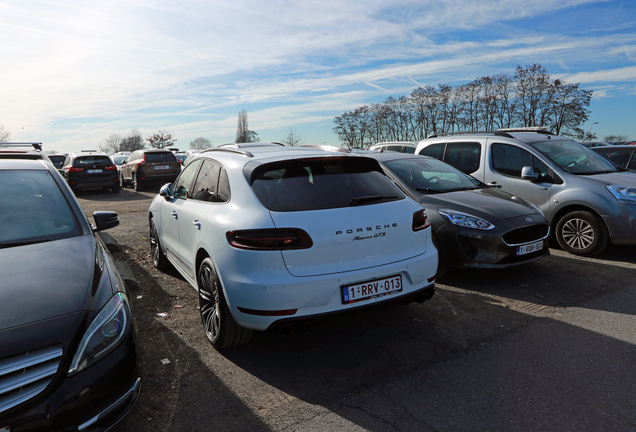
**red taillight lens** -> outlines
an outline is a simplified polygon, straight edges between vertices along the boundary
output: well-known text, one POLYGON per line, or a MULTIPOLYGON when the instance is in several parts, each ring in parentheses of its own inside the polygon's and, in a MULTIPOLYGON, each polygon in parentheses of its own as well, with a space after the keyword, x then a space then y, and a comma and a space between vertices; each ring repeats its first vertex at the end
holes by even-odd
POLYGON ((304 230, 293 228, 284 228, 280 229, 239 230, 227 232, 226 236, 230 245, 237 248, 251 250, 284 250, 307 249, 312 247, 313 243, 310 237, 304 230))
POLYGON ((116 165, 113 165, 103 168, 108 171, 116 171, 117 169, 116 165))
POLYGON ((73 167, 69 167, 68 172, 80 172, 84 171, 84 168, 73 167))
POLYGON ((428 222, 427 217, 427 216, 424 209, 418 211, 413 214, 413 223, 412 227, 413 231, 418 231, 426 228, 430 226, 430 222, 428 222))

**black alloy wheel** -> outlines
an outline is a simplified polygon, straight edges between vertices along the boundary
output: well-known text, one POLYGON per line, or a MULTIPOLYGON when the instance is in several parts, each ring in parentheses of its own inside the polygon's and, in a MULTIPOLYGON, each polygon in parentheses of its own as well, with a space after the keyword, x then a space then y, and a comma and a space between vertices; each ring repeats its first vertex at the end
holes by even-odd
POLYGON ((223 294, 219 279, 213 264, 210 258, 205 258, 199 267, 197 278, 199 295, 200 313, 205 334, 211 344, 217 349, 221 349, 246 343, 252 338, 253 331, 237 324, 232 317, 223 294))

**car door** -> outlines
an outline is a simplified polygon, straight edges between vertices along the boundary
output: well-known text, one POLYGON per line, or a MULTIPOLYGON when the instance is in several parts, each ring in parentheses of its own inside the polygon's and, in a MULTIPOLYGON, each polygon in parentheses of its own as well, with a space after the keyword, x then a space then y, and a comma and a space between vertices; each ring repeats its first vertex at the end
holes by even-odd
POLYGON ((499 185, 505 191, 538 205, 545 214, 549 213, 551 203, 550 200, 554 184, 561 181, 544 162, 531 152, 519 146, 507 143, 489 142, 487 148, 488 156, 487 161, 488 167, 484 171, 484 183, 494 186, 499 185), (521 178, 522 168, 530 165, 538 176, 536 182, 521 178))
POLYGON ((201 160, 195 160, 182 172, 173 185, 174 192, 174 196, 167 199, 162 203, 160 220, 161 226, 160 230, 161 234, 161 241, 167 255, 172 259, 177 261, 179 266, 185 268, 182 262, 179 254, 180 244, 180 220, 183 207, 187 200, 188 192, 193 183, 201 163, 201 160))
MULTIPOLYGON (((212 232, 206 224, 215 219, 206 215, 217 208, 215 204, 219 202, 218 190, 219 176, 222 167, 213 160, 205 159, 202 163, 195 180, 188 190, 187 197, 182 203, 178 210, 179 242, 179 259, 183 264, 185 270, 194 278, 196 271, 196 256, 201 236, 212 232)), ((213 255, 216 250, 208 250, 209 254, 213 255)), ((190 168, 192 163, 186 169, 190 168)))

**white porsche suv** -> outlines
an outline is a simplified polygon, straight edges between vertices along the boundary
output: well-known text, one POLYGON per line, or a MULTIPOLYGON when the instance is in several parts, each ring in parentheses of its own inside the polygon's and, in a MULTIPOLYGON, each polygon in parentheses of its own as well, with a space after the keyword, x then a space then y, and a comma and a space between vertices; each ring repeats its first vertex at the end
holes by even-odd
POLYGON ((377 161, 369 157, 315 147, 287 147, 274 143, 228 144, 202 152, 188 164, 174 184, 164 185, 149 207, 150 244, 155 267, 163 270, 170 262, 198 292, 204 330, 211 344, 219 349, 248 342, 254 330, 263 331, 275 325, 288 331, 306 326, 311 318, 396 299, 421 302, 433 296, 438 254, 432 242, 430 225, 421 206, 403 194, 384 174, 377 161))

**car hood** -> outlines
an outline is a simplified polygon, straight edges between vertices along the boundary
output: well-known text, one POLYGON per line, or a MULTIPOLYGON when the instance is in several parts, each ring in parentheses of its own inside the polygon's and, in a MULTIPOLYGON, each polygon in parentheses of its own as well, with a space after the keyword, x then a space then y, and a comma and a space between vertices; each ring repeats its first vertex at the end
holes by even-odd
POLYGON ((528 215, 533 215, 540 216, 541 221, 544 219, 535 208, 531 206, 525 201, 513 195, 495 188, 485 188, 481 189, 449 192, 436 194, 423 194, 420 198, 420 202, 427 211, 443 209, 449 209, 473 215, 487 220, 493 223, 497 221, 528 215))
POLYGON ((588 175, 577 175, 578 177, 583 178, 588 178, 601 183, 610 185, 610 184, 633 187, 636 187, 636 176, 634 172, 628 171, 623 171, 619 172, 613 172, 600 174, 588 175))
POLYGON ((95 239, 91 234, 77 237, 29 245, 0 249, 0 330, 61 316, 88 309, 95 298, 96 292, 95 276, 99 269, 96 258, 97 247, 95 239))

